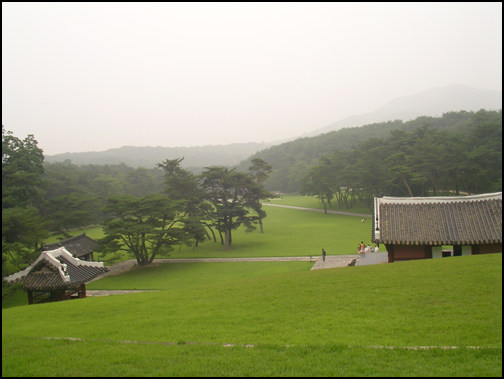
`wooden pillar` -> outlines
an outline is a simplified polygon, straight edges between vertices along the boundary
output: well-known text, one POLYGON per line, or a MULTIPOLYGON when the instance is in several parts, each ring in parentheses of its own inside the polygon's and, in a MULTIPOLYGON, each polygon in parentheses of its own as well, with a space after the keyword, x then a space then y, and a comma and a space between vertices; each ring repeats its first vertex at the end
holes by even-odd
POLYGON ((432 246, 428 245, 425 245, 424 250, 425 248, 425 258, 433 258, 432 250, 432 246))
POLYGON ((388 255, 388 263, 390 263, 394 262, 394 245, 386 245, 385 244, 388 255))
POLYGON ((27 291, 28 297, 28 303, 29 305, 33 304, 33 295, 32 291, 27 291))
POLYGON ((86 287, 85 283, 82 283, 80 287, 80 289, 78 295, 79 298, 85 298, 86 296, 86 287))

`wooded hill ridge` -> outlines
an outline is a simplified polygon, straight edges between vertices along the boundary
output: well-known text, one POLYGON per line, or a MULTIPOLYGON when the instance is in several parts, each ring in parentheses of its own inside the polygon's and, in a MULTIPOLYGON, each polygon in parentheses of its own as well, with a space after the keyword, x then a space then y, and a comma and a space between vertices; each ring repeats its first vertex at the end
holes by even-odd
POLYGON ((317 129, 302 136, 307 137, 315 136, 348 127, 356 127, 376 123, 380 123, 395 120, 409 121, 422 116, 439 117, 446 112, 467 111, 477 111, 481 109, 494 110, 502 109, 502 92, 493 90, 482 90, 467 85, 457 84, 453 84, 447 86, 432 88, 407 96, 403 96, 393 99, 383 106, 372 112, 350 116, 322 128, 317 129))
MULTIPOLYGON (((311 166, 317 165, 320 158, 338 151, 350 151, 359 144, 363 144, 367 141, 385 139, 389 138, 393 131, 411 132, 426 127, 431 130, 436 130, 458 136, 469 136, 480 123, 487 124, 492 129, 502 129, 502 110, 496 111, 481 110, 477 112, 469 112, 465 111, 444 113, 442 117, 431 117, 423 116, 407 122, 399 120, 372 124, 351 128, 346 128, 312 137, 306 137, 274 146, 254 154, 249 158, 240 163, 236 168, 240 171, 246 171, 250 165, 250 161, 255 158, 260 158, 272 165, 273 170, 265 184, 266 188, 271 191, 279 191, 287 193, 299 191, 303 180, 311 166)), ((502 138, 495 142, 496 146, 491 153, 502 153, 502 138)), ((463 150, 457 152, 449 148, 451 155, 462 154, 463 150)), ((396 152, 391 150, 390 155, 396 152)), ((464 145, 458 148, 463 149, 464 145)))
MULTIPOLYGON (((281 141, 240 143, 225 145, 214 145, 187 147, 143 147, 125 146, 98 152, 65 153, 53 155, 45 155, 45 163, 63 162, 69 160, 76 165, 110 165, 123 163, 133 168, 142 167, 150 169, 166 159, 176 159, 184 157, 181 166, 186 169, 197 172, 208 166, 223 166, 232 167, 238 165, 242 161, 248 162, 251 155, 276 146, 282 146, 286 143, 295 143, 288 148, 296 150, 297 144, 306 144, 305 137, 315 137, 319 138, 326 133, 347 128, 354 128, 366 127, 361 131, 347 132, 355 137, 346 136, 346 131, 337 137, 343 138, 344 144, 349 142, 346 138, 353 139, 360 139, 367 134, 372 126, 392 122, 389 127, 400 125, 395 120, 409 121, 418 117, 439 117, 446 112, 471 111, 476 111, 480 109, 497 110, 502 108, 502 91, 494 91, 482 90, 466 85, 454 84, 448 86, 432 88, 408 96, 404 96, 393 99, 383 106, 375 111, 345 118, 325 127, 316 129, 300 137, 286 138, 281 141)), ((282 163, 270 161, 275 166, 282 166, 282 163)), ((287 161, 292 158, 284 157, 287 161)), ((243 163, 240 167, 245 168, 243 163)))
MULTIPOLYGON (((368 124, 358 127, 349 127, 312 137, 305 137, 275 145, 264 143, 240 143, 228 145, 171 148, 159 147, 123 147, 102 152, 68 153, 45 157, 46 169, 52 171, 51 165, 61 162, 70 161, 72 165, 81 165, 107 166, 121 164, 132 167, 153 169, 166 159, 183 159, 180 166, 195 173, 200 173, 204 167, 217 166, 235 167, 238 171, 247 172, 253 158, 260 158, 272 165, 273 170, 265 184, 267 190, 289 193, 300 191, 303 178, 306 176, 310 167, 317 165, 320 158, 336 151, 348 151, 360 144, 372 139, 388 139, 392 131, 397 130, 405 132, 411 132, 422 127, 454 134, 461 136, 468 135, 478 118, 485 120, 488 116, 492 124, 502 125, 502 111, 491 111, 481 110, 477 112, 471 111, 448 112, 439 117, 422 116, 407 122, 399 120, 368 124)), ((502 144, 499 139, 498 144, 498 153, 502 154, 502 144)))
POLYGON ((107 151, 95 152, 64 153, 44 157, 47 163, 62 162, 66 160, 70 160, 72 164, 81 165, 87 165, 91 164, 98 165, 125 164, 134 168, 140 167, 153 168, 166 159, 175 159, 185 157, 180 166, 187 168, 199 168, 207 166, 234 166, 256 152, 271 146, 273 144, 252 142, 248 143, 238 143, 226 145, 212 145, 188 147, 145 147, 126 146, 105 150, 107 151))

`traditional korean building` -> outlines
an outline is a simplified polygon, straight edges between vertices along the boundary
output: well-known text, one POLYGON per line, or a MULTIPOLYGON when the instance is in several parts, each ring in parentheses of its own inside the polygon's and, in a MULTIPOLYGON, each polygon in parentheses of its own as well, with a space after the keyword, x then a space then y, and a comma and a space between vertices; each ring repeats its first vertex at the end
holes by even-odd
POLYGON ((86 283, 109 270, 100 262, 92 262, 75 258, 65 247, 61 247, 54 250, 48 251, 43 251, 37 259, 27 268, 19 272, 3 278, 9 284, 14 284, 23 281, 23 288, 27 291, 29 304, 70 299, 76 297, 81 298, 86 297, 86 283))
POLYGON ((389 262, 414 259, 437 258, 448 256, 494 253, 502 253, 502 192, 467 196, 433 197, 380 197, 374 199, 374 212, 372 234, 372 242, 386 245, 389 262))
POLYGON ((42 251, 47 251, 54 250, 60 247, 65 247, 73 256, 82 260, 93 261, 93 252, 98 248, 99 244, 95 240, 83 233, 74 237, 49 244, 42 245, 42 251))

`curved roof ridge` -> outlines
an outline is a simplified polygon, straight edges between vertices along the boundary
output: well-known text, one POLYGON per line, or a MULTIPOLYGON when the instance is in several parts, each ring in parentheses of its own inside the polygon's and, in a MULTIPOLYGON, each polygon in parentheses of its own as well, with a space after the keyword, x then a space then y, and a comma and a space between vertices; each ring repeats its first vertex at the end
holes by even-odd
POLYGON ((373 225, 373 242, 395 244, 453 245, 472 245, 494 243, 502 243, 502 192, 498 192, 471 196, 435 198, 375 198, 374 215, 376 221, 373 225))
POLYGON ((481 200, 502 199, 502 192, 497 192, 493 193, 489 193, 473 195, 457 196, 446 196, 424 197, 392 197, 386 196, 379 198, 377 198, 380 203, 410 203, 433 202, 439 202, 462 201, 481 200))
POLYGON ((73 256, 63 245, 62 247, 52 250, 48 251, 44 251, 43 253, 47 253, 51 255, 55 258, 64 255, 65 260, 70 261, 68 262, 72 264, 75 266, 83 266, 102 267, 104 266, 103 262, 85 261, 82 260, 73 256))
POLYGON ((35 261, 25 269, 4 278, 8 283, 14 283, 22 279, 31 272, 34 267, 42 260, 45 260, 57 269, 64 282, 69 282, 70 278, 66 268, 66 264, 61 262, 57 259, 62 255, 64 260, 73 266, 77 267, 80 266, 89 267, 104 268, 103 262, 84 261, 74 257, 64 246, 48 251, 43 251, 35 261))

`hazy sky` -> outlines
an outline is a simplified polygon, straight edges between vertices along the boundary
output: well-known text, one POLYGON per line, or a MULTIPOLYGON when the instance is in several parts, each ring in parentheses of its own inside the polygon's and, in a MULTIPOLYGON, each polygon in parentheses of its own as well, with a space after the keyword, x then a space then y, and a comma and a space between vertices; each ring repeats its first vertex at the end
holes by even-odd
POLYGON ((21 139, 32 133, 46 155, 68 152, 99 151, 122 146, 192 146, 226 144, 237 142, 269 142, 301 135, 352 115, 374 111, 396 97, 410 95, 426 89, 453 84, 464 84, 486 90, 502 90, 502 3, 170 3, 28 3, 2 2, 2 124, 21 139))

